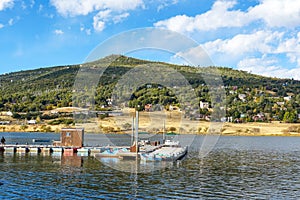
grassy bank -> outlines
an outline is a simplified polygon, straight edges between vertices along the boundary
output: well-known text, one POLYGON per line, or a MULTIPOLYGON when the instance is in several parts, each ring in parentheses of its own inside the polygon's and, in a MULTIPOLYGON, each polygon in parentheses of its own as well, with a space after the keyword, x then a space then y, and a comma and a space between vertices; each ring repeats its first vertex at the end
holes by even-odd
MULTIPOLYGON (((139 131, 159 134, 163 132, 163 123, 165 120, 165 132, 173 132, 181 134, 206 134, 215 133, 225 135, 236 135, 259 136, 300 136, 300 124, 284 123, 277 122, 265 123, 256 122, 254 123, 212 123, 205 121, 194 121, 184 118, 181 112, 175 111, 170 112, 140 112, 139 121, 139 131)), ((123 116, 109 117, 102 119, 98 118, 90 119, 88 123, 80 124, 76 124, 76 126, 58 125, 37 124, 35 125, 0 125, 0 131, 5 132, 60 132, 61 128, 72 127, 83 127, 87 133, 130 133, 131 131, 132 119, 135 113, 131 111, 125 112, 123 116)))

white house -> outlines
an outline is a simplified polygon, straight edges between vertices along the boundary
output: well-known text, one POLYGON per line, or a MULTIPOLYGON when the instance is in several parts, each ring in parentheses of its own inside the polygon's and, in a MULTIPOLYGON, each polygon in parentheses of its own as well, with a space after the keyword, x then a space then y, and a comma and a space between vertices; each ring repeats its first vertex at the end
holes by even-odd
POLYGON ((285 97, 284 98, 285 101, 290 101, 292 97, 291 96, 287 96, 285 97))
POLYGON ((33 125, 37 123, 37 121, 35 120, 29 120, 27 123, 31 125, 33 125))
POLYGON ((109 99, 111 98, 107 99, 106 100, 107 104, 110 106, 112 106, 113 100, 114 99, 109 99))
POLYGON ((286 103, 282 102, 277 102, 275 103, 279 106, 282 106, 286 103))
POLYGON ((10 111, 9 111, 5 114, 8 116, 13 116, 13 113, 10 111))
POLYGON ((208 102, 204 102, 200 101, 200 107, 201 109, 205 108, 209 108, 209 103, 208 102))
POLYGON ((247 94, 239 94, 238 97, 240 100, 245 101, 246 95, 247 94))

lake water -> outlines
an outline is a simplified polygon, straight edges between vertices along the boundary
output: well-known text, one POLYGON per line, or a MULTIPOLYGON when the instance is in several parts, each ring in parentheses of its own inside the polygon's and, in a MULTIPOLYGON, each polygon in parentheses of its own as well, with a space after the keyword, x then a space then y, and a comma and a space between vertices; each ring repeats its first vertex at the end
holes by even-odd
MULTIPOLYGON (((191 147, 187 158, 175 164, 149 164, 152 170, 146 173, 131 173, 113 168, 104 161, 100 161, 92 157, 66 156, 59 156, 55 155, 47 156, 26 154, 22 155, 16 154, 12 155, 6 154, 0 154, 0 199, 300 199, 300 137, 220 137, 214 149, 204 158, 200 158, 196 148, 191 147)), ((50 133, 1 133, 0 137, 5 136, 8 143, 32 143, 32 139, 59 139, 59 135, 50 133)), ((98 137, 106 139, 101 135, 86 134, 86 143, 96 145, 98 137)), ((126 143, 130 141, 130 137, 113 135, 109 138, 115 142, 126 143)), ((127 167, 134 163, 124 161, 123 165, 127 167)), ((204 137, 196 137, 200 142, 204 137)), ((108 164, 116 161, 108 160, 108 164)), ((141 167, 141 164, 135 163, 137 166, 141 167)), ((108 142, 104 140, 103 144, 108 142)))

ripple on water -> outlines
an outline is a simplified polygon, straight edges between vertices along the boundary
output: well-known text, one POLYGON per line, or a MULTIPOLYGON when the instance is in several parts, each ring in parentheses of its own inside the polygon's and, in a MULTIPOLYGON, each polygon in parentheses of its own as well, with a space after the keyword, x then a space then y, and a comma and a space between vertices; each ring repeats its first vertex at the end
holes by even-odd
MULTIPOLYGON (((30 156, 20 155, 14 156, 0 155, 0 183, 4 183, 0 187, 2 199, 23 199, 27 198, 36 199, 137 199, 242 199, 300 199, 300 152, 285 147, 284 151, 274 149, 260 147, 255 149, 238 148, 229 148, 228 144, 225 148, 217 148, 203 159, 199 159, 197 152, 190 152, 188 157, 178 165, 171 165, 166 168, 147 173, 135 174, 115 170, 93 158, 84 158, 81 166, 74 166, 63 163, 60 158, 49 156, 30 156)), ((236 141, 231 137, 232 142, 236 141)))

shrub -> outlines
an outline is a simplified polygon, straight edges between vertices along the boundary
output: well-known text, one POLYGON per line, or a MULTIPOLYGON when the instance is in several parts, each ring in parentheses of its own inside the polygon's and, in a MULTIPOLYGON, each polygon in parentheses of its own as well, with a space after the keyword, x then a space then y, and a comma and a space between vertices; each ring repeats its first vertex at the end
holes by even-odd
POLYGON ((176 131, 176 128, 175 127, 171 127, 170 126, 169 131, 174 132, 176 131))
POLYGON ((114 128, 109 126, 107 127, 103 127, 102 129, 104 133, 113 133, 114 132, 114 128))

